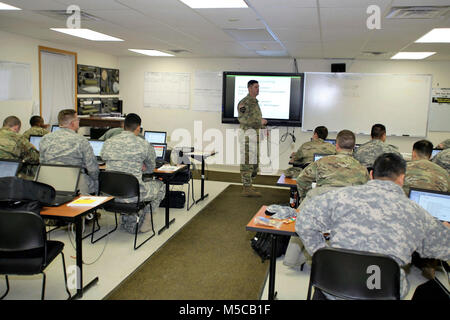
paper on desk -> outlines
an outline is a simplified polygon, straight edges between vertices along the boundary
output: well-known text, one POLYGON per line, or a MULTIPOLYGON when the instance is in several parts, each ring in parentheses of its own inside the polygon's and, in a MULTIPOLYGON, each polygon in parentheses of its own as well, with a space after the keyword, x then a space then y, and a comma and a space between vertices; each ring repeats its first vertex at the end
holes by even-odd
POLYGON ((81 197, 69 203, 67 206, 95 206, 100 205, 103 201, 107 199, 109 197, 84 196, 81 197))
POLYGON ((166 171, 175 171, 179 169, 179 167, 177 166, 173 166, 166 164, 157 169, 159 170, 166 171))

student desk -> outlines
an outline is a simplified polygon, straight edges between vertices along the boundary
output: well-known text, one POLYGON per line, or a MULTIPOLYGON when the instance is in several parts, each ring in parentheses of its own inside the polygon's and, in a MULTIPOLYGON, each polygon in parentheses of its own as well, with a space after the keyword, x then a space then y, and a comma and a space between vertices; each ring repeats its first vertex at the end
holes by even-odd
POLYGON ((249 231, 269 233, 271 235, 272 243, 271 253, 270 260, 269 285, 268 300, 274 300, 276 296, 275 288, 276 254, 277 237, 280 235, 289 236, 297 236, 297 233, 295 231, 295 223, 283 224, 279 229, 255 223, 254 221, 256 217, 260 216, 264 217, 269 218, 265 213, 267 206, 262 206, 259 210, 246 226, 246 230, 249 231))
POLYGON ((114 197, 109 197, 96 206, 67 206, 71 202, 55 207, 43 207, 40 212, 40 214, 43 218, 66 221, 66 222, 75 223, 76 231, 75 239, 76 245, 76 253, 77 277, 77 293, 70 299, 75 299, 83 296, 83 291, 88 289, 99 280, 97 277, 83 287, 83 276, 82 245, 82 217, 94 211, 102 206, 106 203, 114 199, 114 197))
POLYGON ((185 154, 187 155, 194 159, 198 161, 201 161, 201 195, 200 199, 196 200, 195 203, 196 204, 201 201, 208 197, 208 194, 205 195, 204 192, 205 171, 205 159, 209 157, 213 156, 218 153, 216 151, 208 152, 203 152, 199 151, 201 152, 190 152, 185 154))

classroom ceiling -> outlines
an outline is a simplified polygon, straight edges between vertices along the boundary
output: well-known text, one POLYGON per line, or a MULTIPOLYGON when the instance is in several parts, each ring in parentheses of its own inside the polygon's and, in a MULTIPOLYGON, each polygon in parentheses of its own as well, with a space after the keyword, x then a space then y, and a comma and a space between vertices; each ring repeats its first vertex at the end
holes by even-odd
POLYGON ((126 49, 152 49, 174 54, 178 58, 228 58, 281 57, 323 59, 358 59, 381 60, 388 59, 399 51, 433 51, 438 52, 425 60, 450 60, 450 44, 419 44, 413 42, 434 28, 450 28, 450 0, 245 0, 249 8, 237 9, 192 9, 178 0, 0 0, 5 3, 21 8, 21 11, 0 11, 0 30, 18 34, 42 40, 94 50, 118 56, 143 56, 126 49), (126 40, 122 42, 95 42, 74 37, 53 31, 48 28, 66 28, 66 17, 55 12, 64 12, 70 4, 77 4, 88 18, 82 20, 80 26, 126 40), (432 18, 398 18, 390 19, 386 17, 393 7, 440 6, 447 14, 432 18), (366 23, 371 14, 365 12, 370 5, 378 5, 381 15, 381 29, 369 30, 366 23))

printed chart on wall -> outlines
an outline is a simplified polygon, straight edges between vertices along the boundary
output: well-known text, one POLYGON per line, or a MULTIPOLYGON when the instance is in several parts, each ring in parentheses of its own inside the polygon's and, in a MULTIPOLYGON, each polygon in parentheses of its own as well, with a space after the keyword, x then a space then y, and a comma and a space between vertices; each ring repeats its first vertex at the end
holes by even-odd
POLYGON ((221 112, 222 100, 222 79, 223 81, 222 71, 210 72, 212 71, 197 71, 194 75, 194 84, 193 97, 192 110, 196 111, 200 111, 221 112))
POLYGON ((190 73, 178 73, 156 72, 145 72, 144 77, 144 107, 153 107, 171 109, 189 109, 190 84, 190 73))
POLYGON ((449 132, 450 130, 449 119, 450 121, 450 88, 432 88, 432 97, 429 116, 428 127, 428 131, 444 131, 449 132))

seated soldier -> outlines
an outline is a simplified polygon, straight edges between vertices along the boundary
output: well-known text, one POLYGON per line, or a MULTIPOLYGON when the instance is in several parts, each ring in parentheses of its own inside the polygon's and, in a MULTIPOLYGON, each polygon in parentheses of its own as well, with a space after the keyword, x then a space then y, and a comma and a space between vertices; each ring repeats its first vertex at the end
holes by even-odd
MULTIPOLYGON (((102 159, 105 161, 107 170, 125 172, 133 175, 137 178, 140 188, 140 200, 151 201, 151 207, 154 213, 165 195, 165 187, 162 181, 158 180, 152 180, 144 182, 142 178, 142 173, 152 173, 155 168, 156 162, 156 155, 153 146, 145 140, 138 137, 141 126, 141 119, 137 114, 131 113, 126 116, 124 124, 124 131, 106 140, 103 146, 100 154, 102 159)), ((140 216, 138 228, 138 232, 147 232, 151 230, 151 223, 150 208, 146 206, 140 216)), ((136 217, 132 215, 122 215, 122 227, 126 232, 135 233, 136 217)), ((119 200, 128 203, 136 202, 138 199, 121 199, 119 200)))
POLYGON ((443 150, 450 148, 450 139, 447 139, 445 140, 438 145, 437 146, 438 149, 445 149, 443 150))
POLYGON ((30 124, 31 128, 24 132, 23 136, 24 136, 28 141, 31 135, 39 136, 43 136, 49 133, 47 129, 48 125, 45 125, 44 122, 43 118, 39 116, 32 116, 30 119, 30 124))
MULTIPOLYGON (((297 179, 297 188, 302 202, 300 206, 301 213, 303 204, 308 199, 341 187, 365 184, 369 179, 368 170, 352 157, 353 150, 355 143, 355 135, 350 130, 343 130, 338 133, 336 141, 336 148, 337 154, 324 157, 319 160, 312 163, 301 172, 297 179), (311 184, 316 181, 316 188, 311 190, 311 184)), ((302 244, 298 237, 291 237, 285 256, 283 264, 295 268, 299 266, 305 261, 301 253, 302 244)), ((311 257, 306 256, 309 264, 311 257)))
MULTIPOLYGON (((311 256, 320 248, 329 246, 339 248, 377 253, 391 256, 397 262, 400 267, 404 267, 410 263, 413 252, 417 251, 422 257, 446 260, 450 259, 450 233, 449 224, 443 224, 414 202, 406 197, 401 187, 405 176, 406 164, 404 160, 396 154, 390 153, 379 156, 375 162, 370 176, 374 179, 364 185, 341 188, 310 199, 304 204, 300 213, 297 218, 295 229, 304 245, 304 249, 311 256), (323 236, 323 232, 330 232, 330 237, 327 243, 323 236)), ((401 281, 400 286, 402 298, 406 296, 409 290, 409 286, 405 276, 405 271, 401 268, 401 281)))
MULTIPOLYGON (((3 126, 0 130, 0 159, 5 159, 20 160, 30 165, 37 164, 39 163, 39 152, 29 141, 19 134, 21 126, 21 120, 15 116, 9 116, 3 121, 3 126)), ((24 166, 20 173, 20 177, 27 179, 32 179, 33 175, 27 175, 28 167, 24 166)))
POLYGON ((412 157, 412 161, 408 162, 406 172, 403 188, 408 197, 410 187, 447 192, 450 181, 449 174, 442 168, 429 160, 432 154, 433 146, 431 142, 426 140, 419 140, 413 146, 412 157))
POLYGON ((355 159, 357 159, 360 163, 368 168, 372 167, 375 160, 378 156, 384 153, 394 153, 400 156, 402 155, 399 152, 397 147, 386 143, 386 129, 384 125, 380 124, 376 124, 372 126, 371 133, 371 140, 361 145, 358 149, 354 154, 355 159))
MULTIPOLYGON (((297 152, 291 154, 291 158, 294 164, 304 165, 313 162, 315 153, 328 154, 336 154, 336 150, 335 146, 327 142, 324 142, 328 135, 328 129, 324 126, 319 126, 314 129, 314 132, 311 141, 303 143, 297 151, 297 152)), ((300 173, 303 168, 295 166, 290 168, 285 171, 285 177, 297 177, 300 173)))

